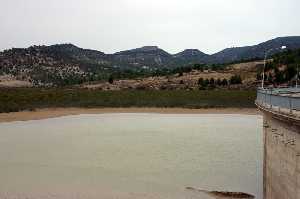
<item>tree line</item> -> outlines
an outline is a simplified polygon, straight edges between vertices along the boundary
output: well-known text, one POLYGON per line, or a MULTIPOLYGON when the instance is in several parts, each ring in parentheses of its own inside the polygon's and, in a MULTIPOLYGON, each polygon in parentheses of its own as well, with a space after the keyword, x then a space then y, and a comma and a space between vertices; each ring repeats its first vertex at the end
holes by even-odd
POLYGON ((240 75, 234 75, 228 80, 225 78, 221 80, 220 78, 216 79, 212 78, 208 79, 200 78, 199 77, 198 84, 200 88, 204 88, 220 86, 224 86, 233 85, 242 84, 242 79, 240 75))

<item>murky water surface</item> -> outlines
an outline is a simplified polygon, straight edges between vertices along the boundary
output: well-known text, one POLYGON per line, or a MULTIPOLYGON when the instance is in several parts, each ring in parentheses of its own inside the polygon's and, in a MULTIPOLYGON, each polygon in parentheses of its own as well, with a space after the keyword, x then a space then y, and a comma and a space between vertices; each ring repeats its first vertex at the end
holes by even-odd
POLYGON ((211 197, 202 193, 191 192, 185 187, 193 187, 208 190, 245 192, 256 195, 260 199, 262 194, 262 117, 246 115, 191 115, 135 114, 102 114, 98 115, 88 115, 72 116, 36 121, 4 123, 0 125, 0 198, 22 198, 38 199, 42 198, 65 199, 91 199, 98 198, 113 199, 120 198, 131 199, 140 198, 171 199, 196 198, 207 199, 211 197))

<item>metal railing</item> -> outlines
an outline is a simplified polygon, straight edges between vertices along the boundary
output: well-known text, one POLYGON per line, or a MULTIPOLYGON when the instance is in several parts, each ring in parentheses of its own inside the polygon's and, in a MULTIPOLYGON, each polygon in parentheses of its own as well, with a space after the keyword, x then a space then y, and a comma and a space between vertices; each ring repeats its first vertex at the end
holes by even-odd
POLYGON ((300 111, 300 88, 277 88, 265 89, 259 88, 257 91, 257 96, 256 103, 267 108, 275 109, 279 111, 283 109, 289 110, 290 113, 293 113, 293 111, 300 111))

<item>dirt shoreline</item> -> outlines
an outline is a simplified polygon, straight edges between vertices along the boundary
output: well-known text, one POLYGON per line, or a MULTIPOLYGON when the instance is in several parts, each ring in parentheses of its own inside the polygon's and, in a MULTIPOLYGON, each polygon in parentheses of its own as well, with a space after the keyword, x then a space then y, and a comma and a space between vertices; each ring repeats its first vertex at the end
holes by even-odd
POLYGON ((150 113, 173 114, 237 114, 256 115, 260 114, 258 110, 254 108, 219 108, 197 109, 173 108, 51 108, 47 109, 39 109, 35 111, 27 111, 7 113, 0 113, 0 123, 7 122, 20 121, 39 120, 43 119, 60 117, 65 116, 71 115, 90 114, 118 113, 150 113))

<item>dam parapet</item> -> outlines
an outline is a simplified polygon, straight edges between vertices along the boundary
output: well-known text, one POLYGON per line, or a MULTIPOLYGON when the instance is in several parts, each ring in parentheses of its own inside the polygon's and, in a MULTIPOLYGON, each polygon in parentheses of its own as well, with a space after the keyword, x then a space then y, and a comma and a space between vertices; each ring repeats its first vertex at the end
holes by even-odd
POLYGON ((256 106, 262 111, 264 118, 263 128, 264 146, 264 166, 263 164, 264 174, 264 199, 300 199, 300 88, 283 88, 261 89, 261 88, 257 90, 256 106))
POLYGON ((265 89, 259 88, 257 91, 257 95, 256 104, 261 110, 272 113, 273 114, 286 119, 292 119, 290 120, 300 121, 300 88, 275 88, 265 89))

